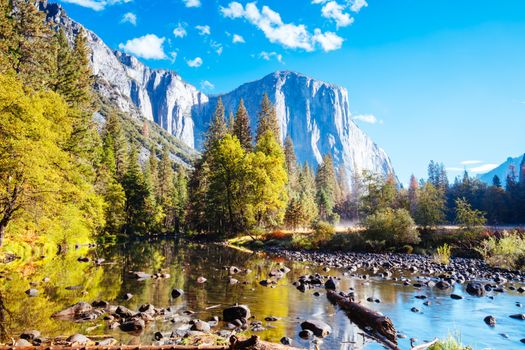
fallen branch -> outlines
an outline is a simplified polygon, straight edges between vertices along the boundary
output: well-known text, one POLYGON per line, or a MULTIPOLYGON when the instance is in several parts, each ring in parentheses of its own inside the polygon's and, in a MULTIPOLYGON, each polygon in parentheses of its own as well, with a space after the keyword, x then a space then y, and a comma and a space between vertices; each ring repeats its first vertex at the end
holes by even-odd
POLYGON ((410 349, 412 350, 425 350, 427 349, 438 342, 438 340, 436 337, 433 341, 426 343, 415 346, 410 349))
POLYGON ((369 328, 373 330, 372 336, 378 341, 382 343, 389 348, 393 350, 399 350, 397 343, 397 332, 392 322, 389 318, 358 303, 354 302, 348 298, 340 295, 334 291, 328 290, 327 293, 328 300, 333 304, 337 305, 346 313, 350 320, 363 329, 369 328))

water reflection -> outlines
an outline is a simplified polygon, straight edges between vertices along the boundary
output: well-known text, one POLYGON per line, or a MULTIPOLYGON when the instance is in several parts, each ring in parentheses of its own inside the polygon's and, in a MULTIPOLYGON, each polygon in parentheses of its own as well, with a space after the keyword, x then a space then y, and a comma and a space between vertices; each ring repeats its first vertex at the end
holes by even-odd
MULTIPOLYGON (((262 254, 250 254, 216 245, 201 245, 187 242, 165 241, 150 242, 144 241, 129 243, 108 249, 99 248, 89 252, 85 249, 71 250, 64 256, 29 258, 2 266, 0 273, 4 278, 0 280, 0 336, 4 339, 10 335, 17 335, 26 330, 37 329, 48 337, 78 333, 93 335, 110 334, 124 344, 151 344, 156 331, 170 331, 174 326, 169 322, 158 321, 150 325, 141 336, 132 336, 116 330, 109 330, 103 320, 81 323, 53 320, 51 314, 79 301, 105 300, 137 310, 141 304, 150 303, 158 307, 172 306, 181 310, 193 310, 197 318, 204 319, 221 314, 222 308, 237 303, 247 304, 259 321, 270 315, 280 319, 275 322, 262 321, 266 331, 258 333, 264 340, 277 341, 284 336, 293 338, 296 346, 310 346, 298 337, 299 324, 306 318, 320 318, 332 326, 334 332, 320 344, 322 349, 382 349, 380 345, 370 342, 358 328, 350 322, 345 314, 336 310, 326 299, 322 290, 320 297, 315 297, 311 289, 302 294, 291 284, 303 274, 323 273, 318 267, 285 261, 262 254), (267 278, 270 271, 278 266, 283 263, 292 270, 273 288, 260 286, 258 282, 267 278), (150 274, 158 272, 169 274, 170 278, 138 281, 130 275, 129 271, 143 271, 150 274), (241 283, 230 285, 227 270, 223 267, 232 265, 252 271, 233 276, 241 283), (78 261, 78 257, 87 255, 93 258, 105 258, 102 266, 78 261), (170 294, 175 287, 186 291, 182 297, 172 301, 170 294), (24 292, 31 287, 39 290, 39 296, 30 299, 24 292), (202 285, 196 282, 200 275, 208 281, 202 285), (128 292, 135 296, 124 302, 123 297, 128 292)), ((521 312, 514 303, 523 298, 516 294, 495 295, 494 299, 467 297, 459 301, 450 299, 449 294, 435 289, 416 290, 396 282, 377 279, 365 280, 342 276, 342 271, 332 270, 328 274, 341 277, 340 289, 347 291, 353 289, 361 302, 391 318, 399 331, 422 341, 437 337, 444 337, 453 332, 460 332, 464 342, 474 345, 475 349, 493 348, 498 349, 520 347, 519 339, 525 337, 522 321, 510 319, 508 315, 521 312), (498 319, 498 326, 491 330, 482 322, 489 313, 498 319), (424 301, 414 298, 420 294, 428 295, 431 306, 422 305, 424 301), (381 300, 381 303, 370 303, 365 300, 369 297, 381 300), (510 339, 502 338, 498 333, 507 333, 510 339), (421 313, 409 312, 414 305, 421 313)), ((408 338, 400 341, 402 348, 408 348, 408 338)), ((465 295, 461 287, 456 287, 455 293, 465 295)))

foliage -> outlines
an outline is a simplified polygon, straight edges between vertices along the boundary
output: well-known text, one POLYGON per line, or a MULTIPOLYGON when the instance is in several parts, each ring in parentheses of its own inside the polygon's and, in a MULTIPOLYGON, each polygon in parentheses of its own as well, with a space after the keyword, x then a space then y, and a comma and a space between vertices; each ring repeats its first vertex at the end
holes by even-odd
POLYGON ((364 235, 365 239, 372 241, 385 241, 387 245, 393 246, 398 245, 419 243, 420 239, 419 234, 415 227, 415 224, 409 213, 406 209, 394 209, 389 208, 385 209, 382 209, 371 215, 364 221, 365 230, 364 235))
POLYGON ((427 182, 422 188, 417 191, 416 209, 414 211, 414 219, 417 224, 425 228, 433 227, 444 222, 445 214, 444 212, 445 208, 445 203, 444 192, 440 189, 434 186, 431 182, 427 182))
POLYGON ((332 237, 336 232, 335 227, 329 223, 324 221, 319 221, 313 226, 314 232, 314 234, 317 240, 321 240, 325 241, 331 239, 332 237))
POLYGON ((467 231, 474 231, 480 230, 486 223, 485 213, 481 212, 480 210, 474 209, 472 207, 465 198, 457 198, 455 204, 456 202, 456 221, 461 227, 463 229, 467 231))
POLYGON ((516 232, 510 232, 504 231, 502 236, 499 238, 495 237, 491 237, 481 242, 480 246, 477 248, 478 252, 482 255, 486 262, 491 266, 516 270, 517 269, 521 269, 525 267, 525 238, 516 232))
POLYGON ((453 336, 449 336, 446 340, 441 340, 437 343, 433 345, 428 349, 430 350, 472 350, 472 348, 471 347, 462 345, 458 337, 453 336))
POLYGON ((438 263, 444 264, 448 264, 450 263, 451 251, 451 246, 446 243, 441 246, 437 248, 436 252, 434 255, 434 261, 438 263))

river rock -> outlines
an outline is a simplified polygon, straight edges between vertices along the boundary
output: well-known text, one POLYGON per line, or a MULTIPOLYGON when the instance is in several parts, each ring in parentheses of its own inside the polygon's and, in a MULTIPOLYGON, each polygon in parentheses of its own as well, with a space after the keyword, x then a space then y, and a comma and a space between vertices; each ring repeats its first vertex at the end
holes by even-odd
POLYGON ((336 290, 337 288, 337 283, 333 278, 329 278, 325 283, 325 288, 329 290, 336 290))
POLYGON ((515 319, 521 320, 525 320, 525 314, 512 314, 514 315, 510 315, 509 317, 515 319))
POLYGON ((70 319, 78 317, 80 317, 93 310, 93 306, 88 303, 84 302, 80 302, 76 304, 71 306, 61 311, 55 313, 51 315, 51 317, 61 319, 70 319))
POLYGON ((41 333, 37 330, 30 330, 32 331, 28 331, 21 334, 20 337, 22 339, 28 340, 32 340, 37 338, 40 337, 41 333))
POLYGON ((98 346, 107 347, 115 345, 117 342, 117 340, 113 338, 108 338, 96 342, 97 347, 98 346))
POLYGON ((181 289, 173 289, 171 293, 171 296, 174 300, 175 299, 183 295, 184 293, 185 292, 181 289))
POLYGON ((232 322, 238 319, 245 318, 243 319, 248 319, 251 317, 251 313, 249 308, 245 305, 236 305, 230 307, 223 310, 223 320, 226 322, 232 322))
POLYGON ((494 316, 490 315, 484 318, 484 322, 488 325, 492 327, 494 327, 496 324, 496 318, 494 316))
POLYGON ((145 322, 143 319, 139 318, 135 318, 131 320, 120 325, 120 329, 125 332, 135 332, 133 333, 141 332, 145 327, 145 322))
POLYGON ((74 344, 86 344, 90 342, 91 340, 85 336, 81 334, 75 334, 66 339, 67 342, 74 344))
POLYGON ((209 333, 211 328, 209 324, 207 322, 199 320, 195 320, 197 321, 194 321, 192 326, 191 326, 190 330, 195 331, 197 331, 205 333, 209 333))
POLYGON ((109 302, 102 300, 97 300, 92 302, 91 306, 95 308, 100 308, 105 309, 109 308, 110 305, 109 302))
POLYGON ((123 306, 118 306, 115 312, 119 317, 123 318, 127 318, 131 317, 135 315, 135 312, 123 306))
POLYGON ((308 330, 312 331, 314 335, 318 337, 323 338, 327 336, 331 333, 332 330, 330 326, 324 322, 319 320, 307 320, 302 323, 301 324, 301 328, 304 330, 308 330))
POLYGON ((440 281, 436 283, 435 287, 439 289, 444 290, 451 288, 451 284, 445 281, 440 281))
POLYGON ((293 341, 291 338, 287 337, 282 337, 280 340, 281 344, 288 346, 292 345, 293 341))
POLYGON ((38 296, 39 292, 37 289, 32 288, 25 291, 25 293, 30 297, 34 297, 38 296))
POLYGON ((133 298, 133 294, 129 293, 127 293, 123 296, 123 300, 127 301, 133 298))
POLYGON ((139 307, 139 312, 149 315, 155 315, 156 311, 154 306, 150 304, 144 304, 139 307))
POLYGON ((151 275, 141 271, 134 271, 130 273, 134 276, 134 278, 141 280, 148 279, 150 279, 152 277, 151 275))
POLYGON ((461 296, 457 294, 451 294, 450 297, 455 300, 459 300, 463 299, 463 296, 461 296))
POLYGON ((469 282, 466 287, 466 292, 471 295, 480 297, 484 295, 485 293, 485 291, 482 284, 478 282, 469 282))
POLYGON ((312 331, 310 330, 303 330, 299 332, 299 337, 303 339, 309 339, 314 335, 312 331))

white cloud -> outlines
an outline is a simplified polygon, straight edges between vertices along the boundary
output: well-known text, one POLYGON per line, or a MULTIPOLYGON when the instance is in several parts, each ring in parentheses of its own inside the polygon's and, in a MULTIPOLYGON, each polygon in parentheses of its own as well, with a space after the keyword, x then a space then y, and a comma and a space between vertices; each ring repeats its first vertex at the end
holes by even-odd
POLYGON ((124 44, 122 42, 119 46, 120 49, 130 54, 146 59, 166 59, 167 57, 164 51, 163 46, 165 40, 164 36, 160 38, 153 34, 147 34, 147 35, 137 38, 129 40, 124 44))
POLYGON ((353 117, 353 120, 355 120, 371 124, 377 124, 377 123, 381 124, 384 123, 380 120, 378 120, 376 116, 371 114, 367 114, 363 115, 357 115, 353 117))
POLYGON ((358 12, 364 7, 367 7, 368 5, 367 1, 365 0, 351 0, 353 1, 349 1, 351 5, 350 6, 350 10, 357 13, 358 12))
POLYGON ((84 7, 89 8, 93 10, 98 11, 104 10, 106 6, 124 3, 128 3, 132 1, 133 0, 62 0, 63 2, 75 4, 84 7))
POLYGON ((170 53, 170 61, 173 63, 175 63, 176 59, 177 59, 178 53, 175 51, 171 52, 170 53))
POLYGON ((209 35, 211 34, 211 30, 209 26, 207 25, 197 25, 195 27, 199 33, 199 35, 209 35))
POLYGON ((193 68, 197 68, 201 66, 203 64, 203 60, 199 57, 196 57, 196 58, 192 60, 188 60, 186 61, 188 66, 193 68))
POLYGON ((306 51, 313 51, 318 43, 325 51, 329 51, 341 47, 343 39, 332 33, 323 33, 318 28, 313 35, 308 31, 306 26, 302 24, 298 25, 291 23, 285 23, 279 14, 267 6, 263 6, 260 11, 255 2, 248 3, 244 6, 238 2, 233 1, 226 7, 221 7, 220 10, 223 16, 234 19, 239 18, 243 18, 261 30, 270 42, 279 44, 287 48, 298 49, 302 49, 306 51))
POLYGON ((322 16, 329 19, 333 19, 336 23, 337 27, 345 27, 353 23, 354 19, 347 13, 344 12, 344 6, 340 5, 335 1, 331 1, 327 3, 322 7, 322 16))
POLYGON ((276 58, 278 62, 282 63, 283 62, 283 58, 281 54, 279 54, 276 52, 269 52, 263 51, 259 53, 258 57, 264 60, 268 61, 272 58, 274 57, 276 58))
POLYGON ((191 7, 200 7, 201 5, 201 0, 182 0, 186 7, 190 8, 191 7))
POLYGON ((236 34, 234 34, 232 40, 233 43, 245 43, 245 39, 240 35, 236 34))
POLYGON ((343 43, 343 38, 332 32, 322 33, 320 29, 315 29, 313 38, 313 42, 321 45, 322 49, 326 52, 336 50, 341 48, 343 43))
POLYGON ((477 167, 469 168, 469 171, 473 173, 484 173, 492 170, 499 166, 499 164, 492 163, 488 163, 477 167))
POLYGON ((187 34, 186 30, 182 24, 180 23, 179 22, 177 26, 173 31, 173 33, 175 37, 182 38, 186 36, 187 34))
POLYGON ((215 88, 214 84, 213 84, 207 80, 203 80, 205 81, 201 81, 200 86, 201 86, 201 90, 211 90, 215 89, 215 88))
POLYGON ((220 56, 223 52, 223 45, 221 43, 211 40, 210 45, 213 50, 220 56))
POLYGON ((460 164, 465 165, 474 165, 483 163, 483 161, 475 160, 464 160, 466 161, 461 161, 460 164))
POLYGON ((121 23, 129 23, 135 26, 136 26, 137 22, 137 16, 133 13, 129 12, 125 14, 124 15, 122 18, 121 23))

